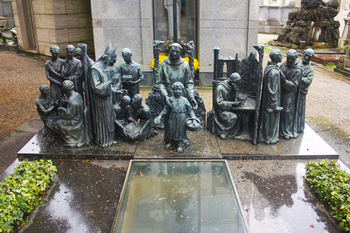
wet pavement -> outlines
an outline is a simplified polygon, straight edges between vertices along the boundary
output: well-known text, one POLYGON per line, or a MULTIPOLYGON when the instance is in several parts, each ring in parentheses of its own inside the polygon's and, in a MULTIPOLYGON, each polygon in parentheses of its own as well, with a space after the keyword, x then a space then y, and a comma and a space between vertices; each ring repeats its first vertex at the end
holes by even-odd
POLYGON ((86 162, 86 160, 58 160, 53 160, 58 170, 53 184, 45 198, 46 203, 40 206, 30 215, 30 223, 22 228, 19 232, 26 232, 30 233, 35 232, 79 232, 83 233, 94 232, 110 232, 116 212, 116 210, 128 165, 128 161, 101 161, 95 160, 86 162))
POLYGON ((229 161, 230 170, 236 185, 244 212, 244 216, 248 224, 251 233, 266 232, 329 232, 340 232, 339 228, 323 204, 310 189, 303 177, 305 174, 305 161, 287 160, 277 161, 229 161))
MULTIPOLYGON (((330 216, 329 211, 310 189, 303 177, 305 174, 304 163, 308 161, 296 160, 229 160, 228 164, 243 210, 243 216, 251 233, 267 233, 282 232, 286 233, 303 232, 326 232, 335 233, 340 232, 334 219, 330 216)), ((22 228, 19 232, 110 232, 112 227, 129 163, 128 161, 102 160, 67 160, 54 159, 53 161, 58 170, 53 183, 45 198, 47 202, 34 210, 30 217, 30 223, 22 228)), ((220 196, 220 188, 216 190, 220 196)), ((145 215, 151 214, 145 211, 145 215)), ((212 198, 216 198, 214 193, 212 198)))

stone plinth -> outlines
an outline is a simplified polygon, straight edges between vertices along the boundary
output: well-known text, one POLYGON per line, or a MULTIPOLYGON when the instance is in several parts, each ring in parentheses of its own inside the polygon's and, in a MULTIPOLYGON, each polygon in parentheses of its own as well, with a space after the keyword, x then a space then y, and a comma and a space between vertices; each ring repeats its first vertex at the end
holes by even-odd
POLYGON ((63 146, 64 142, 58 138, 42 137, 40 132, 31 139, 18 153, 19 159, 29 158, 32 159, 44 158, 49 159, 54 158, 73 159, 87 159, 92 160, 97 159, 101 160, 105 159, 112 160, 137 158, 142 159, 182 158, 201 159, 215 158, 236 159, 308 159, 329 158, 336 159, 340 156, 319 136, 306 124, 305 132, 300 134, 298 138, 289 140, 281 139, 279 143, 271 145, 260 143, 253 145, 250 141, 228 140, 223 140, 219 138, 207 131, 202 130, 195 132, 188 132, 188 137, 191 142, 189 146, 185 148, 183 153, 178 153, 164 148, 163 139, 164 130, 158 130, 158 135, 143 141, 135 142, 128 142, 118 141, 118 144, 107 148, 100 148, 96 146, 87 146, 79 148, 71 148, 63 146))

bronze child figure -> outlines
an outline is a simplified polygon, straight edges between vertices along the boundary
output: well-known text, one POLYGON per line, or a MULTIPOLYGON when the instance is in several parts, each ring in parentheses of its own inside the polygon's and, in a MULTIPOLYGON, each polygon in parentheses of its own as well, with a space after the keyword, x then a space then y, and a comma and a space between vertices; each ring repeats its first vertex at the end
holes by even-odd
POLYGON ((177 152, 184 152, 182 147, 184 143, 184 139, 187 139, 186 128, 186 121, 193 123, 195 120, 198 124, 200 120, 196 117, 191 105, 187 99, 181 95, 185 86, 180 82, 176 82, 172 84, 172 89, 174 94, 169 100, 163 110, 158 117, 155 118, 154 122, 157 126, 164 119, 165 124, 164 125, 164 136, 165 148, 169 148, 173 146, 177 148, 177 152))

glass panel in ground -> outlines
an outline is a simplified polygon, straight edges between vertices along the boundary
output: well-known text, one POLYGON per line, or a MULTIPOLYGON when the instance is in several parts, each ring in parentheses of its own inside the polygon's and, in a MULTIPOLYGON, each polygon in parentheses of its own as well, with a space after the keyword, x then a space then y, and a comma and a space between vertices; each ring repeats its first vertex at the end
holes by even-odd
POLYGON ((224 161, 153 161, 147 162, 133 161, 131 167, 123 198, 117 219, 115 232, 132 232, 134 233, 165 232, 247 232, 243 221, 242 216, 226 165, 224 161))

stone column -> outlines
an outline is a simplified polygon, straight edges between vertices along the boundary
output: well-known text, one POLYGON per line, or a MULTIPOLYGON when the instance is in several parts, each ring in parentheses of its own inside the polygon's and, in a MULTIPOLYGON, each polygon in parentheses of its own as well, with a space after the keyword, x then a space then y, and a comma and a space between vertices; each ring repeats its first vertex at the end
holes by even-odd
POLYGON ((344 18, 345 24, 342 36, 341 37, 339 40, 338 46, 341 47, 342 47, 349 43, 348 42, 350 35, 349 29, 350 27, 350 18, 344 18))

